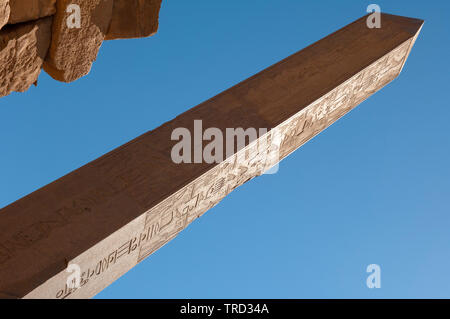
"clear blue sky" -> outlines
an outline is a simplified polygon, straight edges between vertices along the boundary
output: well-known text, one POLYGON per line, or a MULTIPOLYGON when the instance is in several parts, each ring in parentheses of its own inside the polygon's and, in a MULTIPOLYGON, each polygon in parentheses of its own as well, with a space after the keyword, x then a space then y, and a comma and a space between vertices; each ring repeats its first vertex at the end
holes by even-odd
MULTIPOLYGON (((242 186, 172 241, 97 296, 103 298, 333 298, 450 297, 450 134, 449 130, 450 54, 450 3, 446 1, 376 1, 384 12, 426 19, 425 26, 400 77, 281 163, 279 173, 258 178, 242 186), (381 265, 382 288, 370 290, 366 286, 366 266, 373 263, 381 265)), ((24 94, 14 94, 0 100, 0 207, 5 206, 166 121, 364 15, 369 1, 231 0, 223 1, 213 0, 163 0, 159 34, 149 39, 105 42, 90 75, 70 85, 54 81, 46 74, 41 75, 38 88, 33 88, 24 94)))

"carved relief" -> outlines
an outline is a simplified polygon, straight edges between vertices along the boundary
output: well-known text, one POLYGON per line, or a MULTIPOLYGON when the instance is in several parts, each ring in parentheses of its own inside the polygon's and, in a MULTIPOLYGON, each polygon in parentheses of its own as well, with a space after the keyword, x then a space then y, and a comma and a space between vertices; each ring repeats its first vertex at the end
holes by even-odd
POLYGON ((147 243, 140 247, 139 262, 158 249, 174 237, 194 220, 216 205, 233 190, 247 181, 261 174, 337 120, 396 77, 400 71, 404 59, 410 44, 410 40, 403 44, 318 100, 240 151, 159 204, 147 213, 145 229, 152 229, 152 235, 147 243), (281 146, 273 142, 276 134, 282 137, 281 146))
MULTIPOLYGON (((412 40, 409 40, 382 58, 378 60, 360 72, 262 136, 223 162, 213 168, 155 206, 146 213, 143 229, 132 236, 128 240, 98 259, 96 263, 84 267, 80 289, 113 268, 120 259, 128 258, 134 264, 143 260, 176 236, 192 222, 218 203, 233 190, 251 179, 260 175, 333 123, 375 92, 394 79, 399 74, 412 40)), ((57 298, 65 298, 73 294, 74 290, 67 289, 63 283, 55 294, 57 298)))

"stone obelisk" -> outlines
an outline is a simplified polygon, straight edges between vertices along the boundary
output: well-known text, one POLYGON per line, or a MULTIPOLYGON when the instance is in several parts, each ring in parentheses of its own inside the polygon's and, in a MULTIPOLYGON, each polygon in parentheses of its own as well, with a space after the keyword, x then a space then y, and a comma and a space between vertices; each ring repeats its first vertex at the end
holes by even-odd
POLYGON ((218 203, 234 189, 250 179, 260 175, 397 77, 401 71, 423 24, 422 20, 382 14, 382 28, 369 28, 364 17, 186 112, 172 120, 0 210, 0 296, 7 298, 83 298, 92 297, 176 236, 192 222, 218 203), (204 128, 217 128, 223 132, 228 128, 268 128, 266 133, 240 147, 220 163, 175 163, 171 155, 172 150, 177 141, 171 139, 176 128, 185 128, 193 133, 195 120, 201 120, 204 128), (79 286, 72 288, 67 267, 79 267, 79 286))

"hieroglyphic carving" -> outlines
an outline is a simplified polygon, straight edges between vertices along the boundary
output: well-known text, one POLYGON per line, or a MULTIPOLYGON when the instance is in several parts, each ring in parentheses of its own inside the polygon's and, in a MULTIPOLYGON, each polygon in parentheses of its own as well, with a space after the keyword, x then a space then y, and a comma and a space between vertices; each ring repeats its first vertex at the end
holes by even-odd
POLYGON ((55 298, 60 299, 66 299, 79 289, 81 289, 90 282, 94 281, 117 264, 117 263, 125 258, 132 258, 143 244, 149 240, 152 235, 152 228, 146 228, 143 232, 123 242, 113 250, 104 255, 95 263, 82 270, 80 281, 80 287, 68 287, 66 282, 61 289, 56 292, 55 298))
MULTIPOLYGON (((150 255, 176 236, 192 222, 218 203, 233 190, 247 181, 263 173, 355 107, 364 100, 391 81, 399 74, 412 40, 408 40, 391 52, 373 63, 352 77, 272 129, 244 148, 177 191, 152 208, 141 217, 133 231, 117 245, 110 251, 102 251, 100 247, 92 251, 100 252, 95 260, 80 258, 89 261, 81 265, 82 269, 81 287, 76 290, 68 289, 64 281, 59 281, 58 290, 51 293, 57 298, 76 297, 84 296, 83 289, 91 289, 98 278, 114 273, 110 278, 118 278, 121 274, 114 274, 120 268, 127 270, 150 255)), ((109 182, 112 191, 125 188, 130 182, 122 180, 109 182)), ((104 167, 106 171, 116 167, 104 167)), ((141 174, 132 174, 138 178, 141 174)), ((80 204, 75 207, 85 207, 80 204)))
POLYGON ((285 157, 329 126, 384 86, 393 80, 399 74, 406 54, 412 41, 408 40, 394 50, 328 93, 294 116, 289 119, 280 126, 281 135, 283 139, 280 151, 280 159, 285 157))
POLYGON ((411 40, 409 40, 316 101, 237 153, 159 204, 147 213, 145 229, 152 229, 152 235, 145 245, 141 246, 138 262, 144 259, 173 238, 194 220, 216 205, 233 190, 247 181, 258 176, 322 131, 378 90, 393 80, 399 73, 406 54, 410 46, 411 40), (276 136, 281 136, 281 144, 274 143, 276 136))

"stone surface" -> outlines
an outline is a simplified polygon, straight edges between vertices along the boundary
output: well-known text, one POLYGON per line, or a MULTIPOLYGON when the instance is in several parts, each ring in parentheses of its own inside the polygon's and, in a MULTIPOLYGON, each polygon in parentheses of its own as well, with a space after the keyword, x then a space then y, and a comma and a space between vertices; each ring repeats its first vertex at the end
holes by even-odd
POLYGON ((93 296, 172 239, 192 222, 218 203, 235 188, 260 174, 312 138, 398 76, 423 23, 419 20, 382 14, 383 27, 379 29, 368 29, 364 17, 325 38, 186 112, 176 118, 6 207, 0 210, 0 296, 12 298, 84 298, 93 296), (219 163, 177 164, 171 160, 171 149, 177 142, 170 139, 175 128, 186 128, 193 133, 194 120, 203 120, 204 129, 214 127, 224 132, 226 128, 268 128, 270 132, 242 148, 237 149, 231 157, 219 163), (77 264, 81 270, 81 286, 77 289, 67 288, 67 264, 77 264))
POLYGON ((9 0, 0 0, 0 30, 8 22, 10 14, 10 11, 9 0))
POLYGON ((13 24, 35 20, 40 18, 45 17, 52 15, 56 12, 56 0, 9 0, 11 11, 8 23, 13 24))
POLYGON ((45 71, 55 79, 65 82, 72 82, 88 74, 101 46, 110 23, 111 19, 113 4, 113 0, 59 0, 57 3, 57 10, 54 19, 52 31, 52 40, 48 56, 44 64, 45 71), (71 4, 76 4, 80 6, 81 10, 81 28, 68 28, 67 21, 71 13, 66 12, 67 8, 71 4))
MULTIPOLYGON (((46 72, 55 79, 64 82, 72 82, 88 74, 104 40, 147 37, 158 31, 158 18, 162 0, 0 0, 0 28, 14 29, 8 25, 16 25, 50 16, 54 19, 51 31, 51 44, 43 66, 46 72), (70 28, 67 23, 73 11, 66 12, 69 5, 79 5, 81 12, 81 28, 70 28)), ((20 90, 30 85, 29 81, 39 74, 31 64, 27 70, 23 65, 18 65, 21 71, 15 70, 16 78, 3 78, 3 96, 11 91, 13 86, 20 90), (11 89, 7 88, 6 80, 12 84, 11 89), (24 74, 28 70, 33 71, 29 75, 24 74)), ((0 61, 4 73, 12 67, 0 61)))
POLYGON ((114 0, 113 12, 110 26, 106 38, 106 40, 148 37, 156 33, 158 29, 158 22, 160 9, 162 0, 114 0))
POLYGON ((31 85, 37 81, 39 75, 50 44, 52 18, 49 17, 30 22, 14 25, 5 26, 0 32, 0 61, 2 61, 2 67, 0 70, 0 97, 7 95, 14 91, 19 92, 23 92, 28 89, 31 85))

